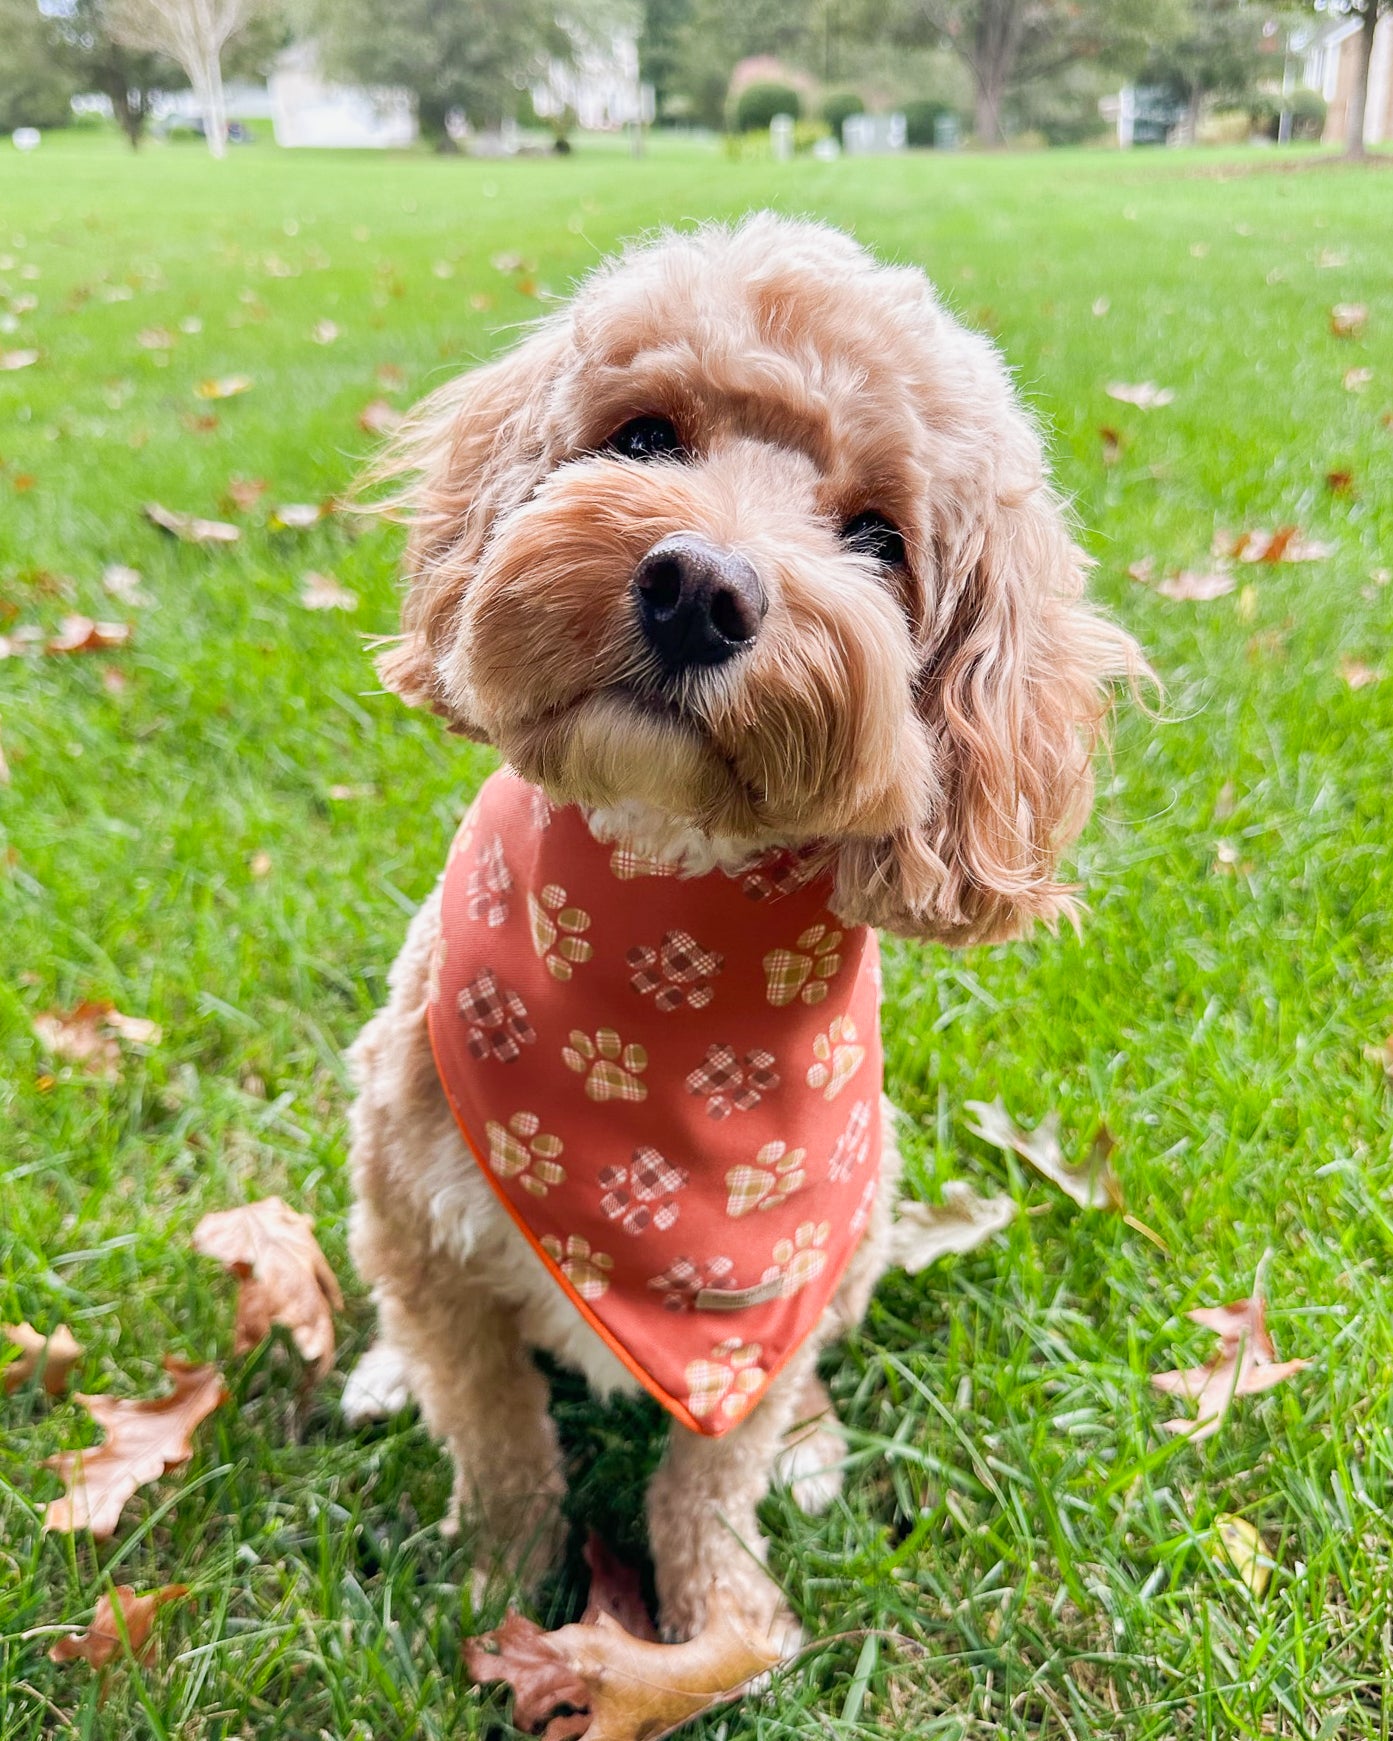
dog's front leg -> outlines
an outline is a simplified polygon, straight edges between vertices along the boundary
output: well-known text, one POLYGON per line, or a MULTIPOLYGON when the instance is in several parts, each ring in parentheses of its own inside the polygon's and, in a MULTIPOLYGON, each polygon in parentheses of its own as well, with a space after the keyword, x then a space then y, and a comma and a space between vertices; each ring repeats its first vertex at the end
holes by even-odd
POLYGON ((786 1656, 801 1644, 801 1631, 779 1588, 766 1570, 768 1546, 759 1529, 756 1513, 770 1486, 787 1431, 798 1417, 818 1353, 812 1342, 805 1344, 772 1385, 749 1418, 719 1438, 704 1437, 674 1424, 664 1461, 650 1483, 647 1499, 648 1526, 664 1635, 678 1641, 698 1633, 713 1608, 733 1612, 752 1633, 774 1639, 786 1656))

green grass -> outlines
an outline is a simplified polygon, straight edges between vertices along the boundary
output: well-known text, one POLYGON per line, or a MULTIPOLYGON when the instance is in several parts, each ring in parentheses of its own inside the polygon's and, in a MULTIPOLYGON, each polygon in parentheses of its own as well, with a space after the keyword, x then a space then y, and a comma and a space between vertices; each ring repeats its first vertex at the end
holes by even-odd
MULTIPOLYGON (((506 1706, 464 1684, 459 1637, 498 1618, 506 1592, 472 1610, 463 1547, 437 1536, 448 1471, 414 1420, 350 1435, 336 1417, 337 1375, 307 1400, 280 1346, 230 1359, 232 1282, 189 1246, 202 1212, 276 1190, 314 1212, 328 1254, 346 1278, 343 1047, 383 995, 385 972, 487 758, 377 693, 362 639, 393 627, 398 536, 386 529, 271 533, 259 508, 231 551, 174 545, 140 519, 142 501, 213 515, 230 476, 269 479, 268 504, 340 492, 371 444, 356 419, 371 398, 409 399, 497 346, 539 307, 491 257, 516 251, 556 294, 615 240, 658 223, 770 205, 825 215, 891 256, 923 263, 964 318, 996 334, 1048 430, 1107 604, 1144 642, 1168 688, 1159 718, 1126 708, 1077 865, 1092 908, 1081 933, 959 954, 899 947, 890 952, 887 1052, 918 1191, 957 1175, 1017 1195, 1028 1212, 991 1248, 882 1287, 862 1332, 826 1363, 852 1442, 846 1502, 817 1522, 771 1499, 776 1570, 822 1648, 710 1736, 1387 1737, 1393 1591, 1393 1221, 1388 1082, 1363 1051, 1393 1029, 1390 807, 1393 731, 1393 430, 1393 177, 1257 156, 1081 155, 770 165, 681 150, 505 164, 243 150, 218 167, 193 148, 127 154, 91 136, 0 162, 0 286, 38 301, 0 348, 39 347, 40 363, 0 377, 0 599, 48 628, 68 609, 137 620, 129 651, 0 662, 0 733, 13 781, 0 789, 0 1320, 67 1321, 86 1345, 80 1389, 152 1390, 164 1351, 224 1361, 235 1400, 202 1428, 193 1462, 132 1501, 111 1545, 41 1534, 42 1505, 60 1489, 39 1460, 90 1432, 82 1411, 23 1390, 0 1400, 0 1738, 498 1735, 506 1706), (1149 1373, 1208 1355, 1185 1309, 1244 1294, 1266 1250, 1278 1349, 1313 1363, 1198 1447, 1166 1437, 1149 1373), (1056 1107, 1075 1152, 1106 1119, 1131 1210, 1165 1245, 1071 1205, 968 1134, 964 1101, 998 1095, 1027 1124, 1056 1107), (88 1670, 47 1664, 48 1627, 84 1616, 109 1579, 195 1588, 166 1619, 159 1663, 113 1675, 104 1707, 88 1670), (1173 603, 1125 577, 1130 561, 1203 565, 1213 532, 1294 521, 1335 548, 1323 563, 1243 571, 1240 592, 1208 604, 1173 603), (91 996, 161 1022, 165 1040, 108 1086, 53 1067, 30 1030, 33 1014, 91 996), (1259 1600, 1210 1551, 1220 1512, 1252 1520, 1278 1565, 1259 1600), (306 570, 330 570, 362 600, 355 615, 306 613, 296 600, 306 570), (138 566, 153 603, 121 614, 99 589, 104 563, 138 566), (1143 413, 1104 396, 1110 379, 1172 386, 1173 405, 1143 413), (240 371, 256 381, 243 397, 205 405, 193 384, 240 371), (1333 302, 1369 305, 1363 340, 1330 335, 1333 302), (1383 682, 1349 688, 1342 658, 1383 669, 1383 682), (1123 432, 1119 464, 1103 466, 1099 426, 1123 432), (136 342, 154 326, 177 335, 167 354, 136 342), (407 385, 383 395, 379 365, 400 367, 407 385)), ((602 1413, 561 1380, 557 1397, 575 1462, 574 1512, 633 1546, 658 1429, 646 1405, 602 1413)), ((351 1287, 338 1373, 370 1335, 368 1303, 351 1287)), ((580 1584, 568 1569, 545 1599, 548 1618, 573 1614, 580 1584)))

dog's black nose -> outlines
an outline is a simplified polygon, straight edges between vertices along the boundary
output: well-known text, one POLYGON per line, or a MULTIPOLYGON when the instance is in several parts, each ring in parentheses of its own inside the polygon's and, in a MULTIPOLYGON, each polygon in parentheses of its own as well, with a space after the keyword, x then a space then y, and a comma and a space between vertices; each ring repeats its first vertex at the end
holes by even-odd
POLYGON ((638 563, 632 584, 643 634, 667 673, 674 676, 691 668, 723 664, 755 639, 767 609, 767 598, 754 567, 746 558, 696 535, 683 533, 669 536, 654 546, 638 563))

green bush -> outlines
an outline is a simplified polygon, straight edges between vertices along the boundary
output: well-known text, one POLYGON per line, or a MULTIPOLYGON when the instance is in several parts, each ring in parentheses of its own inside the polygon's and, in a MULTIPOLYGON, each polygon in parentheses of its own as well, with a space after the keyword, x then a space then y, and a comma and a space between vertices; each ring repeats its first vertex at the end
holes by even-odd
POLYGON ((865 104, 854 92, 844 91, 831 93, 824 97, 820 106, 821 119, 833 135, 841 143, 843 125, 847 117, 865 112, 865 104))
POLYGON ((1293 139, 1319 141, 1323 135, 1327 117, 1327 104, 1318 92, 1302 87, 1293 92, 1289 100, 1292 122, 1291 135, 1293 139))
POLYGON ((767 129, 776 115, 787 114, 796 121, 801 117, 802 105, 800 95, 793 87, 771 82, 753 84, 742 92, 736 102, 734 119, 736 131, 743 133, 767 129))
POLYGON ((926 99, 910 101, 899 106, 906 120, 906 144, 912 148, 931 148, 934 144, 935 123, 940 118, 953 113, 951 105, 939 100, 926 99))

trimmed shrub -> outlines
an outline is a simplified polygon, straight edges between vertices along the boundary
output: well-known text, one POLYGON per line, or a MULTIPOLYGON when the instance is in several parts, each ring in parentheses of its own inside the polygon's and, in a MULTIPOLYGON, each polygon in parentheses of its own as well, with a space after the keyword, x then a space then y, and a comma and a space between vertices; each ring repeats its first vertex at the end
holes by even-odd
POLYGON ((775 116, 786 113, 796 121, 801 117, 802 106, 800 95, 793 87, 776 83, 758 83, 747 87, 736 100, 734 121, 736 130, 742 133, 767 129, 775 116))
POLYGON ((906 129, 906 144, 912 148, 931 148, 934 144, 935 123, 939 118, 953 113, 952 105, 939 100, 925 99, 906 102, 898 107, 905 117, 906 129))
POLYGON ((820 106, 821 118, 832 134, 841 143, 843 124, 848 117, 865 112, 865 105, 854 92, 845 91, 832 93, 824 97, 820 106))

